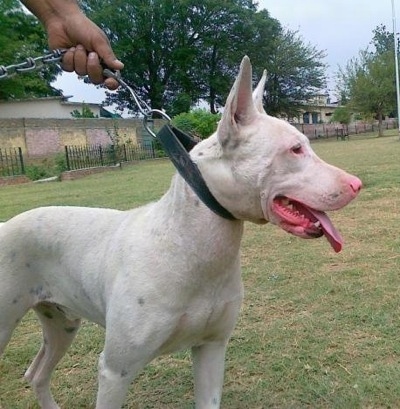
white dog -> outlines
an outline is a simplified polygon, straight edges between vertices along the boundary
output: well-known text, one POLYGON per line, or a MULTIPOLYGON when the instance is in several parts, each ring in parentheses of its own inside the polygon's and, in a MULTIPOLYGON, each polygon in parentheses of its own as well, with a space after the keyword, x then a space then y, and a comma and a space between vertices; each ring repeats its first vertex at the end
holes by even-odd
POLYGON ((325 235, 336 251, 341 249, 341 239, 324 212, 339 209, 355 198, 361 187, 360 179, 322 161, 312 150, 308 139, 285 121, 268 116, 261 106, 265 75, 252 96, 252 72, 249 59, 244 57, 238 76, 229 96, 217 132, 194 147, 190 154, 213 195, 236 219, 228 220, 215 214, 201 202, 181 176, 176 175, 169 190, 158 202, 130 211, 72 207, 44 207, 20 214, 3 225, 0 230, 0 354, 4 349, 16 325, 31 307, 35 310, 43 327, 43 345, 25 375, 32 385, 42 408, 53 409, 58 407, 50 391, 50 379, 53 369, 69 347, 79 327, 81 316, 106 328, 105 345, 99 361, 99 382, 96 409, 121 409, 131 380, 156 356, 187 348, 192 348, 195 383, 196 409, 220 408, 225 350, 239 312, 243 296, 239 252, 244 220, 260 223, 271 222, 300 237, 309 238, 325 235))

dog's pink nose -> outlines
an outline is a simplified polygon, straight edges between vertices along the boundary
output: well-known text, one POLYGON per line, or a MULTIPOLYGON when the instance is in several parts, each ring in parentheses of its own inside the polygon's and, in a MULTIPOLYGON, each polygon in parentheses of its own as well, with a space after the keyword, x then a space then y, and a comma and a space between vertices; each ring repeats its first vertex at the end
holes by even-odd
POLYGON ((352 189, 356 196, 358 194, 362 187, 362 183, 360 179, 354 176, 352 176, 350 180, 350 185, 352 189))

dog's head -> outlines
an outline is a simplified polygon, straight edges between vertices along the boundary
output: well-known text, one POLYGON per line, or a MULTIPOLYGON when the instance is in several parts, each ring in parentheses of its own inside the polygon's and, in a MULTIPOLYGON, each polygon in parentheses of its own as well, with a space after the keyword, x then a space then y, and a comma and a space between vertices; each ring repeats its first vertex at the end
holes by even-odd
POLYGON ((262 100, 266 76, 265 72, 256 89, 252 93, 252 70, 249 58, 245 57, 242 61, 239 73, 227 99, 223 114, 216 133, 193 149, 191 156, 198 166, 209 188, 219 202, 233 214, 236 218, 261 223, 269 221, 297 236, 305 238, 313 238, 325 235, 336 252, 341 250, 342 239, 330 221, 325 211, 340 209, 356 197, 361 187, 361 182, 358 178, 324 162, 313 152, 308 138, 287 122, 267 115, 262 106, 262 100))

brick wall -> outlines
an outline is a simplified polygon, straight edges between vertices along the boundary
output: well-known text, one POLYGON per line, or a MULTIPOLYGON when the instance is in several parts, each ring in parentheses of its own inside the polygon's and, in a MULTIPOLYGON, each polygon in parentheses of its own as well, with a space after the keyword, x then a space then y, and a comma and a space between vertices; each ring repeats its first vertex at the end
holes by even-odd
POLYGON ((31 182, 31 181, 27 176, 23 175, 18 175, 20 176, 2 177, 0 177, 0 187, 5 186, 20 184, 31 182))
MULTIPOLYGON (((142 119, 107 119, 103 118, 89 119, 36 119, 22 118, 20 119, 0 119, 0 148, 21 147, 24 154, 31 158, 38 158, 48 156, 63 151, 65 145, 75 145, 98 144, 106 145, 111 143, 110 135, 115 136, 116 132, 120 142, 130 141, 135 144, 139 142, 143 131, 142 119)), ((160 125, 157 119, 155 126, 160 125)))

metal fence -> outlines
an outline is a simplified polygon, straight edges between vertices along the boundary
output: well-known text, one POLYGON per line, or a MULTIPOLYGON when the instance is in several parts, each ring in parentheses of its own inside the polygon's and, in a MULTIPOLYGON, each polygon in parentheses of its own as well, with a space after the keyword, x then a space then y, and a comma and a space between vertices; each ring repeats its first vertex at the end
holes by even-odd
MULTIPOLYGON (((371 123, 359 121, 358 122, 354 122, 348 125, 341 125, 332 123, 316 124, 291 124, 293 125, 310 139, 325 138, 335 137, 339 138, 345 135, 355 135, 370 132, 376 132, 378 129, 378 123, 376 122, 371 123)), ((382 126, 384 130, 393 129, 397 129, 397 121, 392 119, 383 122, 382 126)))
POLYGON ((65 146, 66 165, 68 170, 75 170, 94 167, 118 165, 117 163, 142 160, 165 156, 164 152, 158 148, 155 144, 150 143, 143 145, 122 144, 116 145, 107 145, 65 146))
POLYGON ((24 160, 23 159, 22 150, 19 146, 15 148, 10 148, 6 149, 4 148, 0 149, 0 177, 15 176, 21 175, 25 174, 24 160))

